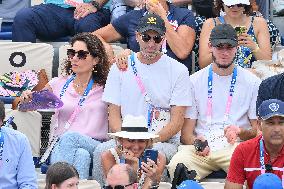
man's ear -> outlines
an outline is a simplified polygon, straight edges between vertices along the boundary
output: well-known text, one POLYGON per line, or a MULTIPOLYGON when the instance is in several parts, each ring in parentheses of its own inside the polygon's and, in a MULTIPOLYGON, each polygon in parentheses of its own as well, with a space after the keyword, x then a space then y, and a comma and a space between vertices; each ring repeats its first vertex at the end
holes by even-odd
POLYGON ((210 41, 208 44, 209 52, 212 53, 212 49, 213 47, 210 41))
POLYGON ((262 131, 262 128, 261 121, 258 117, 257 122, 257 126, 259 131, 262 131))
POLYGON ((140 33, 139 34, 136 30, 135 35, 136 33, 136 41, 138 41, 140 33))
POLYGON ((52 184, 51 187, 51 189, 57 189, 57 188, 56 184, 52 184))

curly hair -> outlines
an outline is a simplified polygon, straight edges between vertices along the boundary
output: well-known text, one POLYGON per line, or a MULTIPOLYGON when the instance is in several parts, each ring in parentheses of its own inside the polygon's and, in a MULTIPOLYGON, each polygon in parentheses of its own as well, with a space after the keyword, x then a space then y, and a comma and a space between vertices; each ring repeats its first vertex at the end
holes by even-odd
MULTIPOLYGON (((214 11, 216 15, 220 15, 221 10, 224 11, 223 2, 222 0, 216 0, 215 3, 214 11)), ((246 16, 252 15, 253 11, 252 3, 252 1, 256 1, 254 0, 250 0, 250 4, 252 5, 245 5, 244 8, 245 9, 244 14, 248 15, 246 16)), ((257 5, 255 4, 253 4, 253 5, 257 5)))
POLYGON ((59 186, 63 182, 68 179, 75 177, 79 178, 79 175, 75 167, 65 162, 59 162, 52 164, 48 169, 46 175, 46 184, 45 189, 50 189, 52 188, 52 184, 54 184, 57 186, 59 186))
MULTIPOLYGON (((104 86, 105 85, 110 66, 108 59, 108 57, 106 51, 102 42, 98 37, 90 33, 79 33, 72 37, 70 41, 70 45, 73 46, 76 41, 81 41, 85 43, 89 52, 92 57, 97 57, 98 61, 98 63, 94 66, 93 73, 93 78, 95 82, 102 86, 104 86)), ((71 61, 67 59, 64 61, 63 71, 66 75, 70 75, 74 73, 73 72, 71 68, 71 61)))

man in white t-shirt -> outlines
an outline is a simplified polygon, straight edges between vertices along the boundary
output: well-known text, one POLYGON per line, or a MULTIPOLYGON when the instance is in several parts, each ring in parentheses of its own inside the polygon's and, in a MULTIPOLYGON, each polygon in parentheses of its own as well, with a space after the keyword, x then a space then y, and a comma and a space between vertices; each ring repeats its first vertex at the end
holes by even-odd
POLYGON ((229 165, 231 156, 237 144, 237 139, 246 140, 255 137, 257 132, 256 121, 256 101, 260 80, 247 70, 233 64, 238 44, 237 35, 233 27, 227 24, 222 24, 215 27, 212 31, 209 45, 214 60, 212 64, 194 74, 190 78, 190 84, 193 100, 192 107, 188 108, 185 116, 186 118, 184 125, 181 132, 181 142, 186 145, 179 146, 179 151, 172 159, 169 165, 169 171, 172 179, 177 163, 184 163, 189 169, 197 171, 197 179, 202 179, 212 172, 221 169, 227 172, 229 165))
MULTIPOLYGON (((179 133, 184 121, 184 115, 186 107, 191 105, 190 89, 187 84, 189 81, 189 74, 187 68, 182 64, 162 53, 160 49, 165 39, 165 33, 166 29, 164 21, 157 14, 148 14, 141 18, 137 28, 136 38, 140 46, 140 52, 131 54, 128 58, 128 70, 121 72, 115 64, 110 69, 103 96, 103 101, 109 103, 109 128, 116 128, 113 132, 120 131, 122 120, 128 114, 136 116, 144 115, 148 122, 148 131, 159 135, 159 142, 154 145, 154 148, 165 154, 168 160, 176 153, 179 142, 179 133)), ((100 147, 107 144, 100 144, 94 154, 94 158, 99 155, 97 152, 103 149, 100 147)))

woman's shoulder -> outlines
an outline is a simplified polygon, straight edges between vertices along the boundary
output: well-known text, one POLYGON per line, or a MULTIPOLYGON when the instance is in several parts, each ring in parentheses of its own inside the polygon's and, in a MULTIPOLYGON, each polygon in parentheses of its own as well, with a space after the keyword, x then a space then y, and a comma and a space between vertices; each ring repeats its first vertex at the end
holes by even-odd
POLYGON ((254 25, 255 25, 260 28, 264 26, 262 25, 267 25, 267 24, 266 20, 262 17, 253 17, 252 20, 253 18, 254 25))
POLYGON ((49 85, 53 90, 57 88, 63 86, 61 85, 65 85, 64 84, 70 76, 57 76, 59 77, 55 77, 51 79, 48 83, 49 85))
POLYGON ((213 29, 216 24, 215 23, 217 19, 215 18, 208 18, 210 19, 206 19, 203 25, 202 30, 207 30, 208 31, 213 29))

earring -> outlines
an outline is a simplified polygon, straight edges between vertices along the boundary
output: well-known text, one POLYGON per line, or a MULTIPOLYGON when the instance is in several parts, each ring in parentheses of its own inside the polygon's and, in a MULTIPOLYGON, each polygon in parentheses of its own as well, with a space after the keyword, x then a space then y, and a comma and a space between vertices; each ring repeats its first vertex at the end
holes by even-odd
POLYGON ((93 72, 96 73, 97 73, 97 70, 94 68, 96 67, 95 65, 92 69, 93 72))

